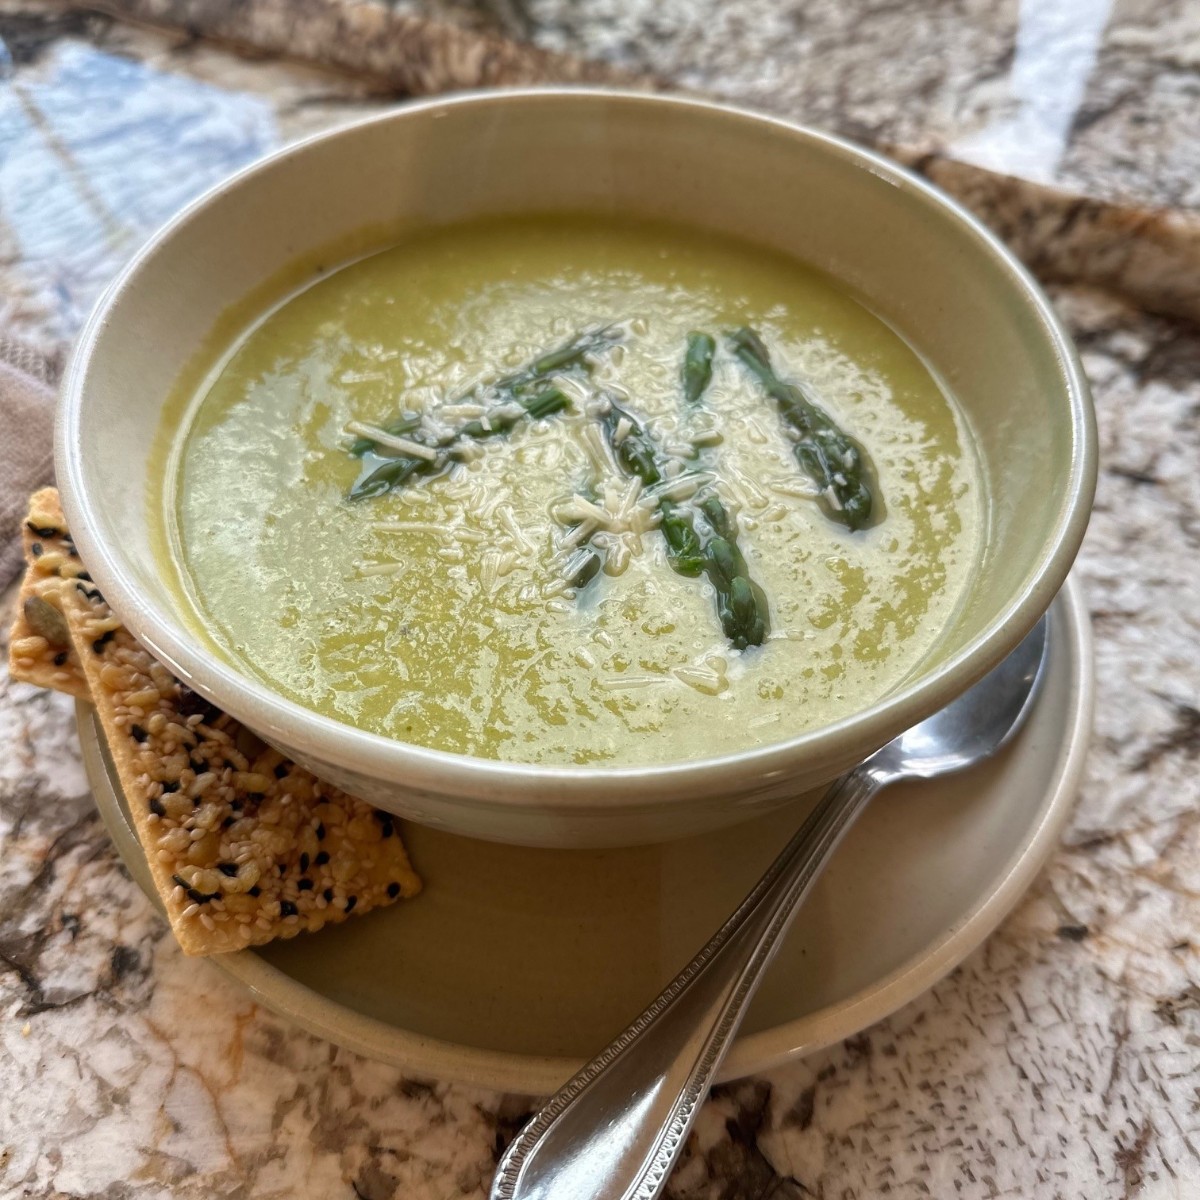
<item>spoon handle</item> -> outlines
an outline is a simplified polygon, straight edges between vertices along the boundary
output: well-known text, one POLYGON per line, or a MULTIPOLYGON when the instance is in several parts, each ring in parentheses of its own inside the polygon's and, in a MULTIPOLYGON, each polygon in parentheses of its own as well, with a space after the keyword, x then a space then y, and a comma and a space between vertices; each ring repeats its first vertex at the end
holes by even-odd
POLYGON ((843 835, 884 781, 872 774, 870 760, 835 783, 740 906, 688 965, 629 1027, 567 1083, 523 1129, 502 1159, 490 1193, 491 1200, 654 1200, 661 1190, 761 978, 793 916, 843 835))

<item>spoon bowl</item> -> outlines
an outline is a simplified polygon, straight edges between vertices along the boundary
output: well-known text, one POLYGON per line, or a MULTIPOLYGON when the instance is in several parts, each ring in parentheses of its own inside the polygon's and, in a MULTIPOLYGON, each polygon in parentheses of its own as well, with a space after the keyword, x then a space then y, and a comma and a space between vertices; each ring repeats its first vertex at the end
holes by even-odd
POLYGON ((1047 622, 1044 617, 1010 655, 982 680, 931 717, 901 734, 866 760, 861 769, 868 767, 879 775, 883 783, 906 778, 929 779, 966 768, 995 754, 1016 735, 1036 698, 1047 659, 1047 622))

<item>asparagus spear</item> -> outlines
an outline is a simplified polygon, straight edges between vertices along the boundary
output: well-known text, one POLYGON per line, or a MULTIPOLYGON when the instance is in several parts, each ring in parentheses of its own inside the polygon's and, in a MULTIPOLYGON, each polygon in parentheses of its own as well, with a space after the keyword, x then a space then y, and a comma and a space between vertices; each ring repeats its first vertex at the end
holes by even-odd
POLYGON ((570 399, 559 388, 548 386, 533 395, 516 397, 490 417, 472 421, 461 427, 451 438, 437 446, 439 453, 433 459, 419 458, 401 454, 394 457, 384 457, 369 451, 364 454, 366 465, 363 473, 350 492, 348 499, 359 500, 380 495, 402 484, 417 475, 436 475, 445 469, 451 458, 450 448, 461 436, 481 440, 504 434, 520 420, 544 417, 570 406, 570 399))
POLYGON ((676 573, 689 577, 699 576, 704 570, 706 563, 703 544, 695 529, 694 518, 687 508, 673 501, 664 499, 659 504, 661 519, 659 527, 667 543, 668 561, 676 573))
POLYGON ((735 646, 760 645, 768 631, 767 615, 768 607, 765 593, 750 577, 748 567, 736 543, 736 529, 720 498, 714 494, 706 498, 699 506, 713 533, 705 548, 706 571, 717 590, 719 614, 724 628, 728 631, 732 627, 745 632, 746 641, 742 644, 733 638, 735 646))
POLYGON ((367 450, 363 456, 370 454, 370 458, 348 496, 349 500, 359 500, 381 495, 402 484, 415 475, 422 473, 430 465, 429 461, 401 455, 391 458, 376 455, 367 450))
MULTIPOLYGON (((668 562, 677 573, 692 578, 704 572, 716 590, 718 613, 724 632, 737 650, 761 644, 768 630, 766 594, 750 579, 747 565, 736 545, 736 528, 719 497, 712 494, 698 507, 706 522, 706 538, 696 531, 693 514, 669 498, 659 500, 660 527, 668 546, 668 562)), ((640 424, 625 410, 611 400, 602 424, 618 463, 629 473, 638 476, 647 488, 661 481, 663 456, 640 424)))
MULTIPOLYGON (((480 394, 498 398, 501 403, 506 403, 552 375, 582 366, 589 355, 599 353, 620 341, 624 335, 624 329, 616 324, 592 330, 585 330, 557 349, 544 353, 519 370, 490 384, 478 387, 452 403, 459 404, 476 399, 480 394)), ((380 427, 387 432, 401 436, 416 430, 421 422, 421 414, 405 412, 380 427)), ((369 450, 378 449, 377 444, 368 437, 361 437, 350 446, 349 452, 357 457, 369 450)))
POLYGON ((761 382, 768 395, 775 400, 784 419, 798 435, 794 448, 795 457, 803 470, 820 488, 818 504, 827 516, 854 531, 869 526, 877 519, 873 494, 877 489, 874 470, 863 446, 840 429, 828 414, 813 401, 802 384, 790 384, 780 379, 772 368, 768 352, 758 333, 744 326, 729 335, 736 356, 761 382))
MULTIPOLYGON (((736 543, 736 528, 718 495, 712 494, 699 504, 699 509, 710 530, 699 561, 717 591, 719 613, 723 628, 741 630, 746 636, 746 644, 759 645, 766 635, 768 606, 765 594, 750 578, 748 567, 736 543)), ((698 403, 711 378, 715 340, 707 334, 694 332, 689 334, 683 376, 685 400, 690 404, 698 403)), ((699 547, 700 539, 689 520, 689 528, 699 547)))
MULTIPOLYGON (((609 407, 603 425, 615 458, 627 473, 639 477, 645 487, 652 487, 663 479, 659 463, 662 456, 641 425, 627 412, 609 398, 609 407), (618 439, 618 429, 625 435, 618 439)), ((660 529, 667 542, 669 563, 679 574, 697 576, 703 569, 702 546, 694 528, 692 517, 683 507, 668 499, 659 502, 661 518, 660 529)))
POLYGON ((709 334, 694 331, 688 334, 687 343, 682 371, 682 380, 685 399, 690 405, 698 402, 711 381, 715 341, 709 334))
MULTIPOLYGON (((461 428, 450 441, 465 436, 480 439, 507 431, 523 418, 537 419, 570 406, 570 400, 557 388, 543 386, 551 376, 585 366, 587 358, 615 345, 625 335, 622 326, 612 325, 582 332, 561 347, 543 354, 518 371, 473 391, 454 403, 462 403, 482 394, 499 400, 494 412, 461 428), (514 404, 525 408, 525 413, 515 412, 514 404)), ((374 439, 364 436, 356 439, 349 448, 349 454, 361 458, 371 455, 347 498, 357 500, 381 495, 417 475, 435 474, 444 468, 447 460, 443 454, 431 460, 402 455, 391 456, 378 453, 379 445, 374 439)), ((422 422, 421 413, 403 412, 381 427, 389 434, 403 436, 415 432, 422 422)), ((442 449, 450 442, 443 442, 435 448, 442 449)))

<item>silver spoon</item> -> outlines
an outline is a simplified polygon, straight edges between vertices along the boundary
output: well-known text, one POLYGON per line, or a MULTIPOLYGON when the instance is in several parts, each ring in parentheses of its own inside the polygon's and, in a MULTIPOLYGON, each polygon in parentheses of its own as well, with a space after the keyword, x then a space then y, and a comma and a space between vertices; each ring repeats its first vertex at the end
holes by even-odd
POLYGON ((745 900, 694 959, 633 1023, 565 1085, 523 1129, 502 1158, 490 1192, 491 1200, 652 1200, 659 1195, 760 980, 794 914, 846 831, 878 790, 905 779, 927 779, 963 769, 993 755, 1013 737, 1030 710, 1042 679, 1047 653, 1047 621, 1044 617, 1013 653, 983 679, 941 711, 893 740, 835 783, 745 900))

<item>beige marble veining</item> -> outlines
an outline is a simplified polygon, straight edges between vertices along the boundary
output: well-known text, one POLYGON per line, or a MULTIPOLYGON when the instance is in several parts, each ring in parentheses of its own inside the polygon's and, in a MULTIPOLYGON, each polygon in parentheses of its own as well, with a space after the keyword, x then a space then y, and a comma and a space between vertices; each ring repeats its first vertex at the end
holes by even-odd
POLYGON ((735 5, 713 0, 527 0, 513 6, 401 0, 399 8, 459 14, 472 7, 490 12, 498 25, 547 48, 612 62, 788 115, 866 142, 912 146, 927 143, 980 166, 1093 197, 1144 206, 1200 207, 1200 8, 1186 0, 1000 0, 966 0, 937 4, 826 0, 743 0, 735 5))
MULTIPOLYGON (((1062 846, 1035 888, 997 933, 944 982, 888 1020, 808 1060, 719 1090, 707 1106, 669 1194, 680 1200, 916 1200, 930 1196, 976 1200, 1194 1200, 1200 1189, 1200 737, 1200 334, 1194 325, 1146 314, 1094 288, 1059 283, 1053 297, 1076 335, 1097 397, 1103 465, 1095 515, 1077 569, 1094 616, 1099 691, 1096 730, 1085 787, 1062 846)), ((2 679, 0 683, 0 1197, 132 1198, 237 1196, 443 1200, 483 1197, 497 1153, 529 1109, 524 1100, 411 1079, 312 1037, 261 1009, 211 965, 184 958, 116 859, 86 791, 69 702, 2 679)), ((385 102, 347 79, 281 62, 249 62, 187 38, 132 30, 98 17, 52 19, 3 0, 0 27, 13 59, 0 88, 0 322, 57 349, 71 336, 99 288, 152 227, 205 183, 269 147, 385 102), (77 119, 60 98, 83 78, 92 89, 89 119, 77 119)), ((1027 255, 1047 277, 1103 279, 1103 262, 1054 236, 1055 215, 1016 183, 1001 199, 1027 255)), ((1160 86, 1183 87, 1188 77, 1187 13, 1173 8, 1174 39, 1131 4, 1118 2, 1106 47, 1143 36, 1178 64, 1160 86)), ((1114 229, 1107 245, 1138 260, 1146 288, 1163 286, 1164 273, 1140 228, 1114 229)), ((968 16, 984 23, 975 54, 1004 53, 987 13, 968 4, 938 17, 947 28, 968 16)), ((523 19, 542 5, 494 2, 482 23, 523 19)), ((662 0, 659 38, 670 41, 680 9, 662 0)), ((650 7, 629 3, 611 18, 647 20, 650 7)), ((924 168, 954 172, 959 162, 938 154, 924 168)), ((879 5, 866 24, 889 29, 888 6, 879 5)), ((941 26, 926 16, 911 25, 931 39, 941 26)), ((592 8, 571 7, 576 22, 597 21, 592 8)), ((905 89, 929 77, 910 64, 905 89)), ((1001 26, 1017 9, 1003 4, 992 16, 1001 26)))

